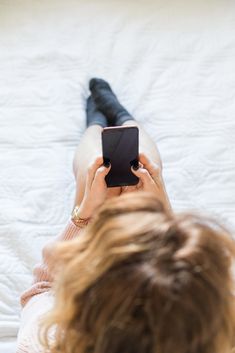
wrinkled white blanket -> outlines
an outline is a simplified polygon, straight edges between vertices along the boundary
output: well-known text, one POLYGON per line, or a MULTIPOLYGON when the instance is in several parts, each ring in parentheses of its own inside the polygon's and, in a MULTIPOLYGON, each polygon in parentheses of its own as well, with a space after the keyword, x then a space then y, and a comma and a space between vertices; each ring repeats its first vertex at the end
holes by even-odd
POLYGON ((53 0, 47 1, 25 0, 0 0, 0 260, 0 352, 9 353, 14 352, 14 344, 19 324, 19 295, 31 282, 32 267, 40 258, 40 250, 46 240, 54 236, 63 228, 71 210, 74 193, 74 184, 72 172, 72 159, 74 150, 85 127, 85 101, 88 94, 88 81, 93 75, 109 80, 123 103, 144 126, 158 144, 163 159, 166 187, 175 210, 198 210, 214 216, 234 228, 235 196, 235 1, 219 0, 178 0, 109 1, 105 0, 53 0))

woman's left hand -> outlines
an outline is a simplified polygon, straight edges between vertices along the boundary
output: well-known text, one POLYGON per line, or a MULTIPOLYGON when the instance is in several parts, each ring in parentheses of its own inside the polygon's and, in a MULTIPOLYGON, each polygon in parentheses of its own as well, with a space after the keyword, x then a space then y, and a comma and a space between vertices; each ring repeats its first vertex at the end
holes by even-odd
POLYGON ((84 219, 91 218, 97 208, 103 204, 107 196, 108 189, 106 184, 105 177, 109 172, 111 168, 111 164, 108 168, 103 165, 103 157, 98 157, 90 166, 87 173, 85 191, 84 195, 83 200, 79 208, 79 216, 84 219))
POLYGON ((122 193, 130 192, 138 190, 147 192, 151 193, 157 197, 162 203, 166 209, 171 210, 170 202, 166 191, 161 169, 158 164, 151 161, 145 154, 141 153, 139 156, 139 169, 135 170, 132 167, 132 171, 139 179, 139 183, 135 186, 124 187, 122 190, 122 193))

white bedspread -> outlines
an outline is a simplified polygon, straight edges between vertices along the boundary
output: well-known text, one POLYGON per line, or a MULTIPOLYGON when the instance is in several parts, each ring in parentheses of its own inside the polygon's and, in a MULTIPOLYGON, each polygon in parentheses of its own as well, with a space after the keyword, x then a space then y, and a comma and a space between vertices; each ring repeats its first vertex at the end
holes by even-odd
POLYGON ((233 229, 235 225, 235 7, 234 1, 220 0, 123 1, 55 0, 44 1, 28 0, 0 0, 0 259, 0 352, 12 353, 19 324, 19 294, 30 285, 32 268, 40 258, 40 251, 45 241, 58 233, 64 226, 71 210, 74 193, 74 184, 72 172, 72 159, 74 150, 85 127, 84 107, 88 93, 88 80, 93 76, 102 77, 109 80, 123 103, 144 126, 158 144, 163 159, 165 180, 172 204, 176 210, 198 210, 221 219, 233 229))

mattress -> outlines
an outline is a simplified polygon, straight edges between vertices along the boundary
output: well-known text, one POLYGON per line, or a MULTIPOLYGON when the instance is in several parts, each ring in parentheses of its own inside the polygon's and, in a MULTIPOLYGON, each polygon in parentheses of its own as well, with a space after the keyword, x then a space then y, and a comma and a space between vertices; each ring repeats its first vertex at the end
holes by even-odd
POLYGON ((217 218, 231 229, 235 229, 235 7, 234 1, 220 0, 175 1, 171 0, 157 1, 53 0, 45 2, 33 0, 0 0, 0 243, 0 352, 11 353, 15 351, 15 343, 20 317, 19 295, 32 283, 32 267, 40 260, 42 245, 63 229, 71 211, 75 185, 72 172, 73 153, 85 128, 85 107, 88 94, 88 82, 91 77, 101 77, 109 81, 122 102, 145 128, 158 145, 163 161, 166 187, 174 209, 178 212, 187 210, 199 212, 217 218))

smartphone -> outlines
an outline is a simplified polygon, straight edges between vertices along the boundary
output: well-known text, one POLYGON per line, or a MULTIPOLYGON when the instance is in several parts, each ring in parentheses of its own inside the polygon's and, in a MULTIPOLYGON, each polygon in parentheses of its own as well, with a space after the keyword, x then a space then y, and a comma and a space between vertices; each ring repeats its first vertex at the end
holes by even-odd
POLYGON ((104 165, 107 165, 110 161, 111 167, 110 171, 106 177, 106 182, 108 187, 112 187, 134 185, 138 184, 139 178, 134 175, 131 170, 131 166, 137 169, 139 160, 139 132, 138 127, 134 126, 126 126, 122 127, 108 127, 103 129, 102 134, 102 147, 103 153, 104 165))

